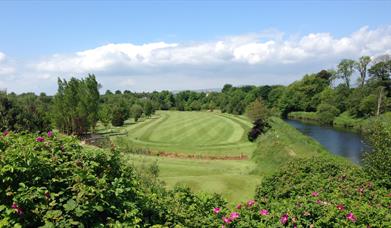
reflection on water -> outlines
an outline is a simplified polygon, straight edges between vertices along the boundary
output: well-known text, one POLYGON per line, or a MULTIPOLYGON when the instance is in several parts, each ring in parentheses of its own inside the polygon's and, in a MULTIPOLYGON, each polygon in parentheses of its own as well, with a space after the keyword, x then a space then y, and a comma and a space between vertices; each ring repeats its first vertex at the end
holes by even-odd
POLYGON ((360 163, 362 158, 363 154, 370 149, 368 145, 363 142, 362 136, 356 133, 337 129, 329 127, 321 126, 295 120, 285 120, 286 122, 294 127, 303 133, 315 139, 316 140, 332 153, 343 156, 351 160, 356 163, 360 163))

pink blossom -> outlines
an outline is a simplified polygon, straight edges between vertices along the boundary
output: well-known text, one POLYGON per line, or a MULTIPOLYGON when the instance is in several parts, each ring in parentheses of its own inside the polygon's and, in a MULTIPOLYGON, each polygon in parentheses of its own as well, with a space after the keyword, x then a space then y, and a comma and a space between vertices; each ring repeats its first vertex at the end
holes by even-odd
POLYGON ((36 140, 38 142, 43 142, 46 140, 42 137, 37 137, 36 140))
POLYGON ((233 212, 230 214, 230 218, 232 221, 235 220, 235 219, 240 217, 239 213, 237 212, 233 212))
POLYGON ((322 204, 322 201, 318 199, 316 202, 318 204, 322 204))
POLYGON ((222 225, 221 228, 225 228, 225 225, 222 225))
POLYGON ((48 131, 47 134, 47 135, 49 138, 53 136, 53 132, 52 131, 48 131))
POLYGON ((337 207, 337 209, 341 211, 345 209, 344 205, 343 204, 339 204, 335 207, 337 207))
POLYGON ((280 219, 280 223, 284 225, 288 222, 288 218, 289 218, 288 214, 283 214, 280 219))
POLYGON ((6 130, 3 132, 3 136, 7 136, 9 133, 10 132, 6 130))
POLYGON ((215 208, 213 208, 213 212, 216 214, 218 214, 221 210, 221 208, 217 207, 215 208))
POLYGON ((356 222, 357 218, 355 216, 351 211, 350 213, 346 215, 346 218, 351 221, 354 222, 356 222))
POLYGON ((240 204, 239 203, 236 207, 236 209, 241 209, 242 205, 240 204))
POLYGON ((23 210, 14 202, 11 206, 12 209, 15 209, 16 212, 19 216, 23 215, 23 210))
POLYGON ((251 207, 255 204, 255 200, 250 200, 247 202, 247 206, 251 207))
POLYGON ((263 216, 269 215, 269 211, 265 209, 263 209, 259 211, 260 216, 261 215, 265 215, 263 216))
POLYGON ((232 220, 230 218, 224 217, 222 219, 224 223, 228 224, 232 222, 232 220))
POLYGON ((315 191, 316 192, 312 192, 311 195, 311 196, 315 197, 319 196, 319 193, 315 191))
POLYGON ((45 192, 44 194, 47 199, 51 198, 51 194, 49 192, 45 192))

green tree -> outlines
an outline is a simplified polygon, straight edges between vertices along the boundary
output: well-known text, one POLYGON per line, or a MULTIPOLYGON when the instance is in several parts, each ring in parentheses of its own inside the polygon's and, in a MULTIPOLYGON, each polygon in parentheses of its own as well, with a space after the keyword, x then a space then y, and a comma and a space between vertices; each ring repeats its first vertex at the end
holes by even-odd
POLYGON ((246 110, 246 114, 249 118, 249 119, 253 121, 253 122, 258 120, 261 119, 265 121, 269 118, 270 114, 270 112, 269 110, 263 101, 264 100, 258 99, 255 100, 255 101, 249 104, 246 110))
POLYGON ((143 112, 143 111, 142 107, 138 104, 135 104, 131 107, 130 112, 132 117, 133 117, 135 121, 136 123, 141 116, 142 116, 143 112))
POLYGON ((367 68, 369 64, 371 61, 371 57, 367 56, 364 56, 360 57, 359 61, 355 63, 355 67, 356 69, 360 74, 360 81, 361 87, 363 87, 365 83, 366 79, 367 72, 367 68))
POLYGON ((155 110, 152 103, 148 98, 144 103, 144 112, 146 117, 150 117, 153 113, 154 115, 155 110))
POLYGON ((340 112, 336 107, 330 104, 325 103, 321 103, 317 108, 317 114, 319 117, 321 123, 324 124, 332 124, 334 119, 340 112))
POLYGON ((106 128, 112 120, 112 111, 109 105, 107 104, 103 104, 100 106, 99 113, 99 119, 106 128))
POLYGON ((99 118, 99 93, 98 88, 99 86, 94 75, 88 75, 88 77, 80 80, 72 77, 69 81, 58 79, 58 89, 57 93, 54 97, 53 104, 53 121, 56 127, 62 132, 68 134, 84 135, 90 131, 94 131, 97 122, 99 118))
POLYGON ((350 83, 351 77, 354 71, 355 63, 355 61, 350 59, 344 59, 338 64, 337 69, 337 78, 344 80, 347 87, 350 88, 350 83))

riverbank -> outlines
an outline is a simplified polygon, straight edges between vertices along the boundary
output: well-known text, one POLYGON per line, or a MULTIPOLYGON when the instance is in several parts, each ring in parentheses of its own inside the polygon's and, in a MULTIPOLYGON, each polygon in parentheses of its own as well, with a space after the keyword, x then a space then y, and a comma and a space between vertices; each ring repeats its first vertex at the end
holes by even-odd
MULTIPOLYGON (((334 118, 334 119, 331 126, 335 128, 337 128, 341 129, 341 128, 357 132, 362 132, 366 122, 366 119, 358 118, 360 119, 351 117, 348 113, 345 112, 334 118)), ((298 120, 303 121, 314 123, 320 125, 320 119, 319 115, 315 112, 292 112, 288 114, 288 119, 298 120)))

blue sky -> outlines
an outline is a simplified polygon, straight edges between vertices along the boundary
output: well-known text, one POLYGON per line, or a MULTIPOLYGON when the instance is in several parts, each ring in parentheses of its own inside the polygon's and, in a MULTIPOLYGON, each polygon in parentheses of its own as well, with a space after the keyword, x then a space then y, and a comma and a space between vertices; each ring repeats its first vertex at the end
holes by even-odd
POLYGON ((146 90, 161 89, 194 89, 220 86, 227 82, 238 84, 266 84, 275 83, 286 84, 300 78, 303 73, 317 70, 323 67, 331 67, 344 56, 354 58, 363 53, 372 55, 388 53, 390 47, 388 38, 391 30, 390 1, 210 1, 160 1, 10 1, 0 2, 0 88, 4 87, 12 91, 45 91, 52 94, 56 88, 55 77, 81 76, 87 73, 95 73, 103 83, 110 82, 105 88, 118 89, 146 90), (333 52, 332 58, 326 55, 310 65, 302 63, 313 58, 307 53, 310 47, 303 47, 303 42, 313 33, 316 39, 331 41, 327 47, 320 47, 320 43, 313 44, 315 51, 333 52), (43 83, 34 85, 16 82, 38 79, 43 83), (200 62, 197 53, 204 57, 210 53, 213 58, 200 62), (78 53, 99 48, 97 52, 79 56, 78 53), (216 52, 219 42, 223 42, 224 53, 216 52), (351 39, 349 48, 344 46, 344 38, 351 39), (144 45, 164 43, 159 45, 143 50, 144 45), (286 69, 272 70, 279 64, 286 66, 286 69), (270 62, 268 58, 276 58, 281 57, 280 62, 270 62), (369 46, 364 50, 355 50, 360 46, 369 46), (354 36, 358 31, 362 33, 359 38, 354 36), (342 52, 335 47, 343 46, 342 52), (377 43, 383 43, 382 47, 377 47, 377 43), (367 33, 377 33, 368 37, 367 33), (112 83, 114 78, 119 84, 112 83), (189 50, 193 55, 188 57, 189 50), (236 67, 231 68, 233 61, 236 67), (110 44, 118 46, 106 46, 110 44))

